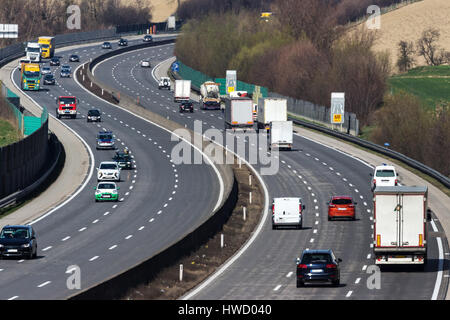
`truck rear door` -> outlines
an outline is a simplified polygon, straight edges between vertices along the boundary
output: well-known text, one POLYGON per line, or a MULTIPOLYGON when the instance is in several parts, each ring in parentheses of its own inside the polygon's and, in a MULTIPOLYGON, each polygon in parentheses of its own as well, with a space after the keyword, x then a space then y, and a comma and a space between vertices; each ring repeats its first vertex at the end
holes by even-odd
POLYGON ((300 223, 300 202, 298 198, 279 198, 281 199, 276 199, 274 204, 275 206, 275 223, 300 223))
POLYGON ((424 199, 423 195, 409 195, 405 194, 400 196, 401 198, 401 212, 402 216, 401 223, 401 246, 412 247, 418 247, 423 245, 424 241, 425 232, 424 227, 425 223, 424 208, 424 199))
POLYGON ((399 212, 395 209, 398 209, 399 200, 397 195, 376 194, 375 197, 375 225, 374 227, 376 247, 396 247, 399 242, 399 227, 400 229, 399 212))
POLYGON ((237 100, 232 100, 231 120, 231 124, 235 125, 240 124, 246 125, 247 124, 253 124, 253 105, 252 100, 241 100, 235 99, 237 100))

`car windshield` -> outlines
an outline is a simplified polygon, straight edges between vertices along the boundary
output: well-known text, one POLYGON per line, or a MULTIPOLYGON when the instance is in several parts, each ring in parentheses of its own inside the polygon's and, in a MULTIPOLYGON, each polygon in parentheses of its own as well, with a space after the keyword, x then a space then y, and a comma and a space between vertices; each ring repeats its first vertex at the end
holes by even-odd
POLYGON ((110 183, 101 183, 100 185, 99 183, 98 189, 115 189, 115 185, 110 183))
POLYGON ((48 48, 51 47, 47 44, 41 44, 42 48, 48 48))
POLYGON ((61 67, 63 71, 65 69, 70 70, 70 66, 64 65, 61 67))
POLYGON ((30 52, 38 52, 36 53, 40 52, 40 48, 37 48, 27 47, 27 51, 30 52))
POLYGON ((89 110, 88 113, 88 115, 93 116, 100 116, 100 112, 97 110, 89 110))
POLYGON ((378 177, 395 177, 395 174, 393 170, 391 169, 384 169, 380 170, 377 170, 376 175, 378 177))
POLYGON ((27 77, 34 78, 34 77, 38 77, 40 76, 40 72, 38 71, 24 71, 24 75, 27 77))
POLYGON ((78 56, 77 55, 73 55, 70 57, 74 58, 78 58, 78 56))
POLYGON ((117 169, 117 165, 112 163, 104 163, 100 165, 100 169, 104 169, 115 170, 117 169))
POLYGON ((53 75, 49 74, 46 74, 48 75, 45 75, 45 79, 49 80, 53 79, 53 75))
POLYGON ((318 253, 314 254, 304 254, 303 258, 302 259, 302 264, 321 263, 330 263, 332 262, 331 255, 327 253, 318 253))
POLYGON ((331 203, 334 205, 347 205, 352 204, 352 200, 350 199, 333 199, 331 203))
POLYGON ((66 98, 63 97, 59 98, 59 104, 75 104, 75 98, 66 98))
POLYGON ((25 239, 29 238, 29 234, 28 229, 24 228, 3 228, 2 233, 1 231, 0 238, 3 239, 9 239, 7 238, 14 239, 25 239))
POLYGON ((112 139, 112 135, 108 134, 101 134, 97 137, 100 139, 105 140, 110 140, 112 139))
POLYGON ((48 71, 52 70, 49 68, 51 67, 43 67, 43 70, 48 71))

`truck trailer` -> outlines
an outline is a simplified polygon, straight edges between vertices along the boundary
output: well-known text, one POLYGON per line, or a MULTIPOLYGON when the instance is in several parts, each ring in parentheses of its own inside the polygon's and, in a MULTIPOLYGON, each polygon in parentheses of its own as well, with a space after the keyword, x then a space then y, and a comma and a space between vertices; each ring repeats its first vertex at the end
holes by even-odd
POLYGON ((426 186, 387 186, 383 187, 377 186, 374 191, 373 201, 374 207, 374 256, 376 265, 425 265, 427 260, 427 198, 428 190, 426 186))
POLYGON ((258 102, 258 108, 257 127, 258 131, 262 129, 265 130, 270 130, 270 123, 273 121, 287 121, 287 100, 279 98, 260 98, 258 102))
POLYGON ((254 124, 252 111, 253 109, 253 104, 252 100, 246 97, 240 97, 234 98, 227 97, 225 100, 225 129, 253 129, 253 124, 254 124))
POLYGON ((206 81, 208 82, 203 83, 200 88, 202 106, 200 107, 204 110, 209 109, 220 109, 221 98, 220 97, 219 83, 217 83, 210 81, 206 81))
POLYGON ((174 102, 188 102, 190 99, 191 84, 191 80, 175 80, 174 97, 174 102))
POLYGON ((269 149, 286 149, 291 150, 293 143, 293 121, 272 121, 270 124, 270 131, 269 136, 270 140, 269 149))

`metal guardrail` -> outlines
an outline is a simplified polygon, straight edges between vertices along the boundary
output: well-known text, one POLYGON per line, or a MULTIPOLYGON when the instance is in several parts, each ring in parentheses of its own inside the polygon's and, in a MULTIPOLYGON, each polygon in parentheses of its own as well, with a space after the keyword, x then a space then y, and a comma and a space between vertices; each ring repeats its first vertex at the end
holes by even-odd
POLYGON ((432 177, 437 180, 441 183, 448 188, 450 188, 450 179, 439 172, 425 165, 418 161, 406 156, 403 154, 398 152, 381 146, 372 142, 365 140, 346 134, 339 132, 314 124, 304 121, 300 120, 290 117, 287 118, 292 121, 296 124, 325 133, 327 134, 358 145, 364 147, 395 159, 400 161, 408 165, 413 168, 418 170, 432 177))

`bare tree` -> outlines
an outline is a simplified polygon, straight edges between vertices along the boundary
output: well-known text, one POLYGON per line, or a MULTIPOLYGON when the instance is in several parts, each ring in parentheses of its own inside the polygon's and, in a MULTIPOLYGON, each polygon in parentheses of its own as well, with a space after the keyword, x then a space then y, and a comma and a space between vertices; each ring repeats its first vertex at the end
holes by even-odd
POLYGON ((431 66, 435 66, 440 65, 446 62, 447 57, 447 53, 441 48, 436 44, 439 39, 440 35, 440 30, 433 28, 429 28, 424 30, 421 37, 417 42, 417 50, 419 55, 424 57, 427 64, 431 66))
POLYGON ((398 43, 399 52, 399 56, 397 61, 397 65, 400 71, 404 72, 410 69, 414 65, 415 61, 414 57, 415 51, 413 43, 411 42, 403 41, 403 40, 398 43))

